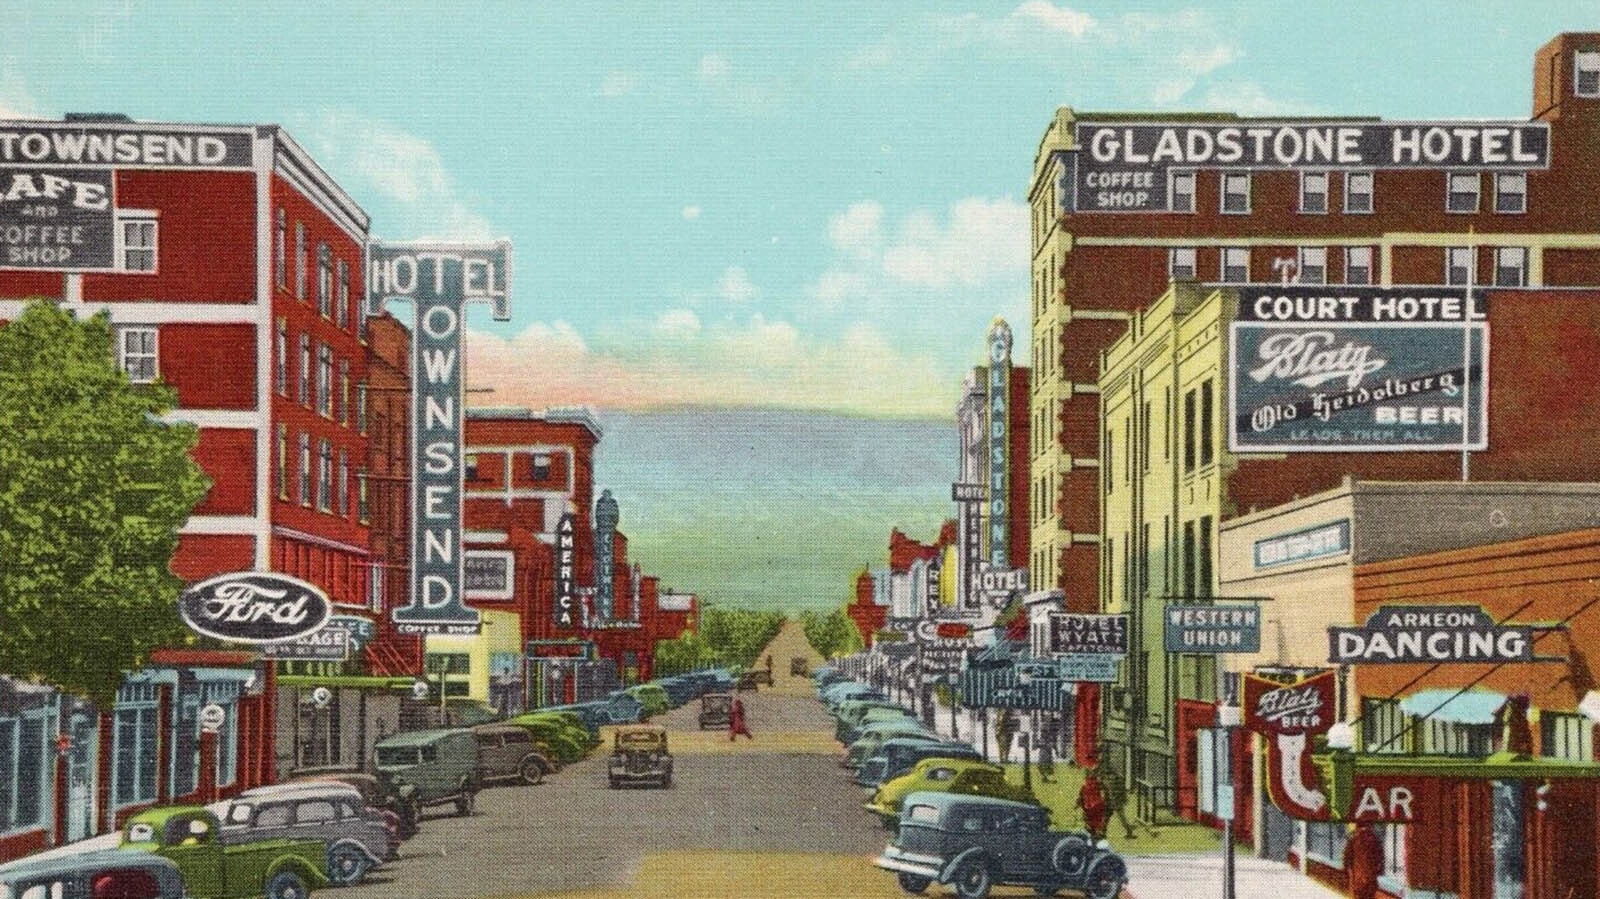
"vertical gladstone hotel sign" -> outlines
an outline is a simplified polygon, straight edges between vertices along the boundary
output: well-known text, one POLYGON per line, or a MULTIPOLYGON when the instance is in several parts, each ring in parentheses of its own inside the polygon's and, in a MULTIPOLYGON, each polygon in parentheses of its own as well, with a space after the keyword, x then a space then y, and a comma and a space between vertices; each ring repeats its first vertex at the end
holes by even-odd
POLYGON ((249 170, 252 162, 253 129, 204 126, 148 126, 130 122, 58 122, 0 121, 0 270, 38 270, 68 272, 115 272, 119 270, 116 171, 139 169, 249 170))
POLYGON ((991 328, 988 350, 988 404, 989 468, 988 487, 989 519, 989 562, 994 569, 1009 568, 1008 526, 1010 397, 1009 393, 1012 343, 1012 333, 1006 321, 997 319, 991 328))
POLYGON ((1248 120, 1209 123, 1076 121, 1075 150, 1059 152, 1058 195, 1063 209, 1078 212, 1172 212, 1172 172, 1197 169, 1328 170, 1443 169, 1474 171, 1547 169, 1550 157, 1550 132, 1548 123, 1521 121, 1457 121, 1417 122, 1248 120))
POLYGON ((463 587, 462 537, 464 380, 462 336, 466 303, 491 302, 495 320, 509 320, 511 249, 509 242, 462 244, 457 243, 389 244, 373 241, 367 247, 368 310, 375 314, 387 300, 402 300, 412 304, 412 483, 413 535, 411 552, 413 593, 408 604, 392 610, 398 631, 413 634, 471 634, 480 631, 480 614, 466 605, 463 587))

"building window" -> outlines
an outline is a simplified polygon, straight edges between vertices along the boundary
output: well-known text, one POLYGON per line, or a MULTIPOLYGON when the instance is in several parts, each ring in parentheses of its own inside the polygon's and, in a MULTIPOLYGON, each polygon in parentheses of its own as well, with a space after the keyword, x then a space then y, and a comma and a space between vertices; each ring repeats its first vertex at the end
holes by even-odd
POLYGON ((306 230, 304 224, 296 221, 295 230, 296 283, 295 292, 296 298, 302 302, 307 299, 307 263, 306 230))
POLYGON ((1327 249, 1323 247, 1301 247, 1298 254, 1297 283, 1308 284, 1321 284, 1326 283, 1326 265, 1327 249))
POLYGON ((118 329, 118 364, 127 373, 131 383, 144 384, 155 382, 158 375, 158 346, 157 329, 152 327, 127 327, 118 329))
POLYGON ((464 469, 464 479, 468 481, 476 481, 480 477, 478 458, 477 454, 466 454, 463 461, 464 469))
POLYGON ((1574 55, 1574 94, 1580 97, 1600 97, 1600 51, 1577 51, 1574 55))
POLYGON ((1193 170, 1175 170, 1170 173, 1169 208, 1171 212, 1191 213, 1195 212, 1196 206, 1195 198, 1196 176, 1193 170))
POLYGON ((368 474, 362 469, 357 475, 357 507, 359 524, 367 524, 370 520, 370 507, 368 474))
POLYGON ((1486 758, 1492 750, 1495 729, 1493 725, 1473 725, 1427 717, 1418 723, 1418 752, 1425 755, 1437 755, 1476 758, 1486 758))
POLYGON ((1364 214, 1373 213, 1374 173, 1364 171, 1352 171, 1345 174, 1344 209, 1345 213, 1364 214))
POLYGON ((1181 584, 1184 600, 1190 600, 1196 597, 1195 585, 1196 565, 1195 553, 1196 549, 1196 523, 1192 520, 1184 523, 1181 552, 1182 569, 1181 574, 1181 584))
POLYGON ((331 501, 333 465, 333 453, 331 443, 323 439, 319 444, 319 456, 317 490, 317 507, 319 511, 328 512, 332 510, 331 501))
POLYGON ((113 716, 113 772, 112 803, 117 808, 151 801, 156 798, 156 779, 158 739, 157 729, 159 708, 155 685, 128 685, 120 689, 113 716))
POLYGON ((348 328, 350 316, 350 275, 349 266, 346 260, 340 259, 337 264, 338 278, 338 290, 336 310, 337 326, 342 330, 348 328))
POLYGON ((157 269, 157 221, 153 214, 131 214, 125 212, 117 214, 118 230, 121 247, 121 269, 128 273, 154 273, 157 269))
POLYGON ((1250 210, 1251 176, 1249 172, 1223 172, 1221 177, 1222 185, 1220 212, 1230 214, 1248 214, 1250 210))
POLYGON ((367 386, 364 382, 357 385, 356 396, 356 413, 357 427, 360 433, 367 434, 367 415, 368 395, 367 386))
POLYGON ((1527 285, 1527 249, 1523 247, 1499 247, 1494 250, 1494 284, 1499 287, 1522 287, 1527 285))
POLYGON ((318 346, 317 399, 317 409, 322 416, 332 418, 332 402, 333 355, 331 346, 325 343, 318 346))
POLYGON ((1184 413, 1183 422, 1185 438, 1184 459, 1184 472, 1193 472, 1196 464, 1196 390, 1190 390, 1185 393, 1184 400, 1184 413))
POLYGON ((1393 824, 1379 825, 1384 847, 1384 876, 1402 884, 1405 883, 1406 824, 1393 824))
POLYGON ((1526 211, 1527 173, 1518 172, 1516 173, 1498 173, 1494 174, 1495 194, 1495 212, 1500 213, 1522 213, 1526 211))
POLYGON ((331 318, 333 301, 333 262, 331 249, 326 243, 318 245, 317 254, 318 262, 317 301, 319 313, 323 318, 331 318))
POLYGON ((287 346, 288 342, 287 321, 283 318, 278 318, 276 325, 275 370, 275 391, 280 395, 287 395, 287 346))
POLYGON ((1465 285, 1476 282, 1475 250, 1469 247, 1452 247, 1446 249, 1446 283, 1450 285, 1465 285))
POLYGON ((1142 471, 1148 473, 1151 469, 1151 454, 1149 448, 1152 423, 1152 403, 1147 400, 1143 403, 1140 433, 1140 466, 1142 471))
POLYGON ((310 406, 310 391, 312 359, 309 334, 300 334, 300 358, 298 390, 298 400, 301 404, 310 406))
POLYGON ((1197 268, 1196 264, 1197 250, 1192 247, 1177 247, 1169 249, 1169 279, 1195 279, 1197 268))
POLYGON ((1221 252, 1221 281, 1225 283, 1246 283, 1250 281, 1249 260, 1249 249, 1242 247, 1224 247, 1221 252))
POLYGON ((532 459, 532 477, 535 482, 542 482, 548 480, 551 475, 551 456, 544 454, 533 454, 532 459))
POLYGON ((1212 530, 1213 520, 1211 516, 1204 516, 1198 521, 1196 558, 1197 566, 1196 583, 1197 595, 1204 597, 1212 597, 1212 558, 1212 530))
POLYGON ((338 406, 339 410, 339 419, 342 425, 346 426, 350 425, 350 361, 341 359, 339 363, 339 373, 340 385, 338 406))
POLYGON ((1346 247, 1345 252, 1345 272, 1344 283, 1354 285, 1367 285, 1372 283, 1372 247, 1359 246, 1361 247, 1346 247))
POLYGON ((1400 707, 1398 700, 1366 698, 1362 702, 1363 709, 1360 717, 1362 730, 1362 748, 1365 752, 1375 754, 1403 754, 1407 751, 1406 742, 1407 717, 1400 707))
POLYGON ((1336 870, 1342 870, 1347 836, 1346 824, 1339 822, 1313 822, 1305 822, 1307 853, 1311 858, 1336 870))
POLYGON ((1104 437, 1101 457, 1104 473, 1104 491, 1107 496, 1112 494, 1115 481, 1114 462, 1114 436, 1109 425, 1104 433, 1104 437))
POLYGON ((340 517, 349 517, 349 478, 350 474, 347 451, 341 448, 339 457, 337 512, 340 517))
POLYGON ((1304 214, 1325 214, 1328 210, 1329 176, 1327 172, 1302 172, 1300 180, 1300 212, 1304 214))
POLYGON ((1542 756, 1576 762, 1593 762, 1593 728, 1589 720, 1581 715, 1548 711, 1541 711, 1540 716, 1542 756))
POLYGON ((299 436, 299 467, 298 471, 299 487, 299 501, 302 506, 309 506, 311 498, 310 487, 310 477, 312 462, 309 435, 302 432, 299 436))
POLYGON ((1131 484, 1131 475, 1133 468, 1132 450, 1133 442, 1132 420, 1130 415, 1124 417, 1124 454, 1124 484, 1131 484))
POLYGON ((1447 211, 1454 213, 1474 213, 1478 211, 1481 179, 1477 172, 1463 173, 1447 173, 1447 211))
POLYGON ((276 478, 279 498, 286 500, 288 496, 288 480, 287 475, 288 453, 288 438, 287 425, 279 423, 276 430, 276 478))
POLYGON ((280 207, 276 210, 276 217, 274 247, 274 260, 275 282, 279 288, 287 288, 287 223, 286 212, 284 208, 280 207))
POLYGON ((1199 464, 1203 467, 1213 463, 1214 448, 1213 433, 1214 428, 1213 401, 1213 382, 1208 378, 1200 387, 1199 404, 1200 429, 1199 438, 1200 455, 1199 464))

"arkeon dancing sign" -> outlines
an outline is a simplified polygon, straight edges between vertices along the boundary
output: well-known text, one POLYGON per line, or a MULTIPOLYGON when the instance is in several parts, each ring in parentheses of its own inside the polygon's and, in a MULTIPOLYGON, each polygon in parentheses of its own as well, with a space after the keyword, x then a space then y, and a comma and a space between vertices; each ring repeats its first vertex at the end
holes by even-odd
POLYGON ((387 300, 403 300, 413 303, 412 352, 413 424, 412 457, 412 594, 409 603, 393 610, 393 619, 401 633, 477 634, 481 621, 477 611, 465 605, 462 564, 463 428, 464 386, 462 339, 464 307, 469 302, 491 302, 496 320, 509 320, 511 249, 508 240, 489 244, 386 244, 372 241, 367 247, 368 311, 375 314, 387 300))
POLYGON ((1486 372, 1489 334, 1479 297, 1469 315, 1466 289, 1441 287, 1407 289, 1350 286, 1256 285, 1241 289, 1238 314, 1229 331, 1229 449, 1235 452, 1395 451, 1483 449, 1487 446, 1486 372))

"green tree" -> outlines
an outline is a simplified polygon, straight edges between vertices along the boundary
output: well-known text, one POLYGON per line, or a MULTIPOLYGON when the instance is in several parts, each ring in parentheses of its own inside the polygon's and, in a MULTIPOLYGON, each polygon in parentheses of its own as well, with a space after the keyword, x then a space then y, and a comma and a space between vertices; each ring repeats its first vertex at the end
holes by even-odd
POLYGON ((837 608, 826 613, 810 610, 802 613, 801 620, 803 629, 809 643, 826 660, 857 651, 863 648, 860 633, 843 608, 837 608))
POLYGON ((698 632, 688 632, 673 640, 657 641, 655 649, 655 672, 660 675, 675 674, 700 668, 729 666, 750 667, 783 626, 786 617, 781 613, 735 608, 707 607, 700 616, 698 632))
POLYGON ((142 665, 149 650, 186 636, 174 603, 183 583, 169 571, 179 528, 210 486, 188 454, 198 438, 193 425, 164 423, 162 416, 176 406, 176 392, 162 385, 134 385, 114 361, 111 323, 104 313, 83 320, 47 301, 37 301, 0 330, 0 671, 37 678, 109 708, 124 671, 142 665))

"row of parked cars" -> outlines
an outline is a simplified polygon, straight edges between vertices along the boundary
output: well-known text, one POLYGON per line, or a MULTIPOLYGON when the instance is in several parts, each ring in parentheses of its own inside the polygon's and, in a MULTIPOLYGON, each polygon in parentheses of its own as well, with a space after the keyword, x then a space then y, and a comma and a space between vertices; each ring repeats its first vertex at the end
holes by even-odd
POLYGON ((812 673, 818 696, 835 720, 836 737, 843 747, 841 765, 850 770, 854 782, 873 792, 865 805, 895 835, 875 864, 894 873, 904 892, 920 895, 934 883, 949 884, 962 899, 983 899, 998 885, 1025 885, 1048 897, 1066 889, 1093 899, 1116 899, 1127 881, 1126 864, 1105 842, 1095 840, 1087 831, 1053 828, 1048 811, 1028 789, 1009 782, 1001 765, 992 764, 971 746, 942 736, 875 687, 853 680, 842 671, 825 666, 812 673))
POLYGON ((100 847, 81 853, 52 853, 0 866, 0 899, 302 899, 318 888, 359 883, 373 870, 398 857, 400 844, 418 831, 425 809, 443 805, 460 815, 472 814, 478 791, 496 782, 536 783, 585 756, 599 743, 599 720, 572 708, 555 708, 475 726, 403 732, 380 741, 375 747, 372 772, 344 769, 299 770, 283 783, 256 788, 208 806, 185 805, 157 807, 138 812, 126 821, 114 847, 100 847))

